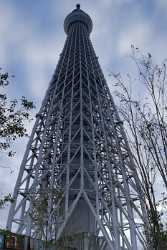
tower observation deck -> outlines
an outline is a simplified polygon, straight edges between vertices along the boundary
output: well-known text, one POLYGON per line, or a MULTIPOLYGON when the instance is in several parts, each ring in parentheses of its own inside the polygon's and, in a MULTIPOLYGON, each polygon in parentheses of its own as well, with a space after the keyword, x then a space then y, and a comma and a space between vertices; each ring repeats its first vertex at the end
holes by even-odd
POLYGON ((36 117, 36 121, 30 137, 20 169, 13 196, 14 201, 11 205, 6 229, 40 239, 55 240, 56 250, 61 249, 90 250, 137 250, 146 249, 145 232, 147 228, 147 218, 143 193, 124 130, 112 97, 104 77, 90 39, 90 35, 93 25, 90 16, 80 9, 80 4, 65 18, 64 29, 67 35, 66 41, 57 66, 39 111, 36 117))

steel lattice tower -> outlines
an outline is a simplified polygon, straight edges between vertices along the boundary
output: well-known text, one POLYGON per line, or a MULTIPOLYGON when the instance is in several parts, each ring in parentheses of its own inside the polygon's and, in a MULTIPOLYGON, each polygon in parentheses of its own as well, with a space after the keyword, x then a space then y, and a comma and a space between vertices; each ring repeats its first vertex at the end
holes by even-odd
POLYGON ((6 227, 10 230, 15 230, 19 233, 38 238, 43 238, 43 233, 47 233, 49 239, 54 239, 59 243, 64 238, 70 239, 71 235, 76 240, 67 240, 68 249, 116 250, 129 249, 146 249, 144 230, 147 226, 147 218, 144 205, 144 198, 139 180, 123 127, 111 95, 89 37, 92 30, 92 22, 90 17, 78 7, 65 18, 64 27, 67 38, 56 69, 35 122, 20 169, 13 196, 15 200, 11 206, 6 227), (39 229, 42 223, 43 232, 39 229))

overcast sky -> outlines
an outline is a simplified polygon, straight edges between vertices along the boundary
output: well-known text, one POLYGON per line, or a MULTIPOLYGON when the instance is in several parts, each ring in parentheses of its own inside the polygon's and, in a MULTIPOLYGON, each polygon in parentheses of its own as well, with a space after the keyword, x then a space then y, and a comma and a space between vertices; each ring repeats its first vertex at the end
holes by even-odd
MULTIPOLYGON (((14 74, 15 78, 8 89, 9 94, 14 97, 26 96, 33 100, 38 110, 40 104, 57 63, 59 56, 63 47, 66 36, 63 29, 63 25, 64 19, 69 12, 73 10, 77 2, 72 0, 0 0, 0 67, 7 71, 12 75, 14 74)), ((165 58, 167 58, 167 0, 80 0, 81 8, 91 16, 94 25, 91 37, 95 50, 102 68, 112 92, 112 84, 109 75, 110 71, 117 73, 120 72, 129 72, 133 71, 133 66, 129 56, 132 44, 141 49, 144 53, 148 52, 152 53, 154 60, 159 63, 165 58)), ((25 150, 26 143, 24 139, 23 141, 17 143, 16 149, 17 153, 15 158, 9 161, 2 154, 0 157, 0 164, 8 168, 0 168, 0 195, 5 194, 13 190, 22 157, 25 150)), ((0 227, 4 226, 6 222, 6 216, 8 208, 0 211, 0 227)))

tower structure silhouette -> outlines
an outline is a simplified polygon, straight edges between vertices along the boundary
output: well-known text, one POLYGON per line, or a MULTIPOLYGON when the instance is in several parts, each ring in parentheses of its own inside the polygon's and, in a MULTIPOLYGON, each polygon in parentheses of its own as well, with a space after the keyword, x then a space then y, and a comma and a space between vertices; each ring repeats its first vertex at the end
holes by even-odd
POLYGON ((64 26, 67 38, 56 69, 47 91, 40 110, 36 117, 36 121, 21 165, 13 196, 14 201, 11 205, 7 224, 7 228, 32 237, 41 238, 47 235, 47 239, 55 239, 57 243, 57 250, 60 244, 66 244, 67 249, 113 250, 130 249, 146 249, 146 242, 144 232, 147 225, 147 218, 141 186, 123 127, 123 123, 120 119, 91 42, 89 36, 92 30, 92 19, 77 6, 65 19, 64 26))

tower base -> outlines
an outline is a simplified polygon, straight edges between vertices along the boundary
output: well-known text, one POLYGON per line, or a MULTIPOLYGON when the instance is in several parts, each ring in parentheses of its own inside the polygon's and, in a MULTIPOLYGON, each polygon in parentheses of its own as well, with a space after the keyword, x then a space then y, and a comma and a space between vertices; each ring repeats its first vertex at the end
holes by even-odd
POLYGON ((107 247, 107 245, 104 239, 104 237, 99 237, 92 235, 88 233, 81 233, 79 234, 64 236, 57 242, 56 246, 56 250, 109 250, 107 247))

